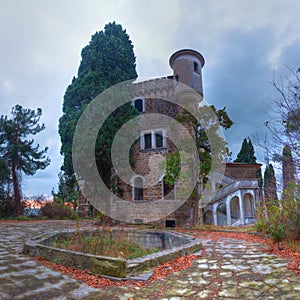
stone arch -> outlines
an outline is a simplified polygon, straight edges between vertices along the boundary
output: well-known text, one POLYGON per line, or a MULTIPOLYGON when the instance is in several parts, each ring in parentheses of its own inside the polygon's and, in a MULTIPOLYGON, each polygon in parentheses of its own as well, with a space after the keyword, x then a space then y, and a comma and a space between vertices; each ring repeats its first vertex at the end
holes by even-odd
POLYGON ((250 193, 246 193, 243 197, 244 210, 244 214, 246 218, 249 217, 254 217, 255 212, 254 205, 254 198, 252 194, 250 193))
POLYGON ((135 201, 144 200, 144 184, 145 180, 142 176, 138 175, 137 175, 132 178, 132 200, 135 201))
POLYGON ((240 215, 240 210, 239 197, 235 196, 231 198, 230 203, 230 210, 231 224, 232 224, 239 219, 241 214, 240 215))
POLYGON ((214 224, 213 215, 212 211, 210 210, 209 210, 205 212, 203 216, 203 220, 205 225, 212 225, 214 224))
POLYGON ((217 210, 217 225, 220 226, 226 226, 227 224, 227 217, 226 204, 223 202, 222 202, 218 204, 217 208, 216 212, 217 210))

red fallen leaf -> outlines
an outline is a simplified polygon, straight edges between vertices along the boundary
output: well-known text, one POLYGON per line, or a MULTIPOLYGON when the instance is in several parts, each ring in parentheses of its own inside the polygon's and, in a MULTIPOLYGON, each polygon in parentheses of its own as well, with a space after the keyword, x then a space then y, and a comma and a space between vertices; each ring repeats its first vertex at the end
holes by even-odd
MULTIPOLYGON (((105 278, 100 278, 97 276, 89 274, 86 270, 82 271, 74 268, 63 266, 39 258, 35 258, 48 267, 63 273, 74 278, 82 281, 95 288, 102 288, 108 286, 135 286, 142 287, 155 281, 164 278, 177 271, 183 270, 190 267, 192 265, 192 261, 198 257, 194 255, 188 255, 183 257, 174 259, 159 266, 153 269, 154 273, 148 282, 141 282, 126 280, 128 281, 115 282, 105 278)), ((292 259, 287 268, 295 273, 295 274, 300 275, 300 253, 295 253, 286 245, 282 243, 278 245, 274 244, 271 240, 265 239, 261 237, 245 233, 221 232, 213 232, 209 231, 205 233, 205 237, 213 240, 217 240, 221 238, 236 238, 234 239, 244 240, 255 243, 259 243, 266 246, 265 251, 271 251, 279 256, 292 259), (280 247, 285 249, 283 251, 278 248, 280 247)), ((203 232, 194 230, 194 231, 181 230, 181 231, 200 238, 204 236, 203 232)), ((205 254, 205 247, 202 252, 203 257, 205 254)))
POLYGON ((135 286, 142 287, 155 281, 166 277, 170 274, 174 272, 179 270, 183 270, 190 267, 193 260, 200 256, 192 255, 188 255, 183 257, 174 259, 166 263, 161 264, 159 267, 153 268, 154 273, 148 282, 129 281, 131 280, 117 282, 105 278, 101 278, 95 275, 89 274, 87 270, 80 270, 70 267, 64 266, 39 258, 34 258, 46 266, 55 270, 63 273, 71 277, 84 282, 90 286, 96 288, 102 288, 108 286, 135 286))
MULTIPOLYGON (((249 242, 258 243, 266 246, 265 252, 271 252, 281 257, 287 258, 291 260, 287 267, 289 269, 293 271, 296 275, 300 275, 299 268, 294 266, 299 266, 300 262, 300 253, 296 252, 296 254, 284 241, 278 244, 274 244, 272 240, 264 238, 251 234, 247 233, 227 232, 205 231, 206 232, 196 230, 192 231, 186 230, 181 230, 181 232, 189 233, 193 236, 201 238, 205 237, 213 240, 217 240, 221 238, 231 238, 248 241, 249 242)), ((205 255, 205 251, 201 255, 205 255)))

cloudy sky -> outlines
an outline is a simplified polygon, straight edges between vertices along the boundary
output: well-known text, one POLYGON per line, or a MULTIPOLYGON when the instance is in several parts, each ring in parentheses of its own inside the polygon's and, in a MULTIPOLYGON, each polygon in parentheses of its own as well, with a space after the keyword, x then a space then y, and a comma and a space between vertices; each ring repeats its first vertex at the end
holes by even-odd
MULTIPOLYGON (((192 48, 202 53, 206 61, 203 71, 204 94, 207 101, 221 109, 224 105, 235 124, 225 135, 234 160, 244 137, 254 138, 257 133, 264 134, 265 130, 264 123, 267 119, 267 115, 275 95, 270 82, 274 74, 285 75, 287 66, 295 70, 300 66, 300 24, 299 20, 300 2, 296 0, 250 0, 239 1, 229 0, 210 1, 202 0, 151 0, 117 0, 113 1, 93 0, 86 1, 72 0, 0 0, 1 39, 0 58, 0 114, 9 114, 15 104, 34 109, 41 107, 43 111, 42 121, 46 126, 46 130, 35 137, 41 146, 49 146, 49 153, 52 163, 46 170, 37 172, 34 177, 24 178, 23 187, 25 195, 50 194, 52 188, 57 188, 57 175, 60 169, 62 159, 59 154, 60 142, 58 134, 58 120, 62 113, 62 102, 64 93, 73 76, 77 75, 81 49, 88 44, 92 34, 103 29, 105 24, 115 21, 124 27, 132 40, 137 61, 137 70, 140 78, 159 77, 172 74, 168 62, 171 53, 183 48, 192 48)), ((257 159, 263 163, 264 153, 256 148, 257 159)))

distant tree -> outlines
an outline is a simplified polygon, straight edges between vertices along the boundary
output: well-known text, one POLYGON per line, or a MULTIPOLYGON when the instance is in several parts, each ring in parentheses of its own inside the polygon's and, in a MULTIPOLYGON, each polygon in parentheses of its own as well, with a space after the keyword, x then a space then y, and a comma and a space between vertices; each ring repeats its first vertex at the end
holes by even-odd
POLYGON ((277 99, 274 99, 269 118, 265 123, 271 134, 272 139, 267 146, 268 149, 273 158, 277 161, 283 161, 282 150, 283 146, 288 146, 293 154, 294 160, 295 172, 298 173, 300 166, 300 67, 295 72, 289 69, 289 73, 286 78, 278 77, 280 78, 274 78, 271 83, 278 95, 277 99))
MULTIPOLYGON (((73 204, 73 207, 75 211, 78 203, 79 194, 79 191, 74 189, 72 183, 71 184, 66 180, 68 180, 66 175, 65 177, 61 171, 58 176, 59 178, 58 190, 57 192, 53 191, 52 192, 53 197, 55 202, 69 202, 73 204)), ((72 177, 69 179, 72 180, 72 177)))
POLYGON ((275 174, 274 169, 272 164, 268 164, 266 167, 264 174, 264 197, 267 205, 271 200, 278 200, 277 193, 277 187, 275 174))
POLYGON ((287 185, 291 184, 295 183, 295 168, 293 159, 292 152, 289 146, 287 145, 286 144, 283 148, 282 159, 282 166, 283 186, 283 190, 284 190, 289 186, 287 185))
POLYGON ((8 168, 4 159, 0 158, 0 200, 5 201, 8 195, 8 185, 10 181, 10 173, 8 168))
MULTIPOLYGON (((64 96, 63 107, 63 114, 59 121, 59 132, 61 139, 61 153, 64 157, 62 168, 64 178, 58 185, 62 185, 59 189, 61 194, 63 188, 67 188, 66 191, 71 197, 76 195, 77 187, 72 162, 72 144, 75 128, 80 115, 93 98, 106 89, 118 83, 128 80, 137 78, 135 59, 132 42, 126 32, 121 26, 114 22, 105 25, 104 30, 95 33, 87 46, 83 48, 81 55, 82 59, 78 71, 78 76, 73 78, 72 82, 67 88, 64 96)), ((110 150, 114 135, 123 124, 138 112, 129 104, 121 107, 109 117, 103 125, 99 133, 96 143, 95 152, 97 165, 101 176, 106 184, 110 185, 112 163, 110 157, 110 150)))
POLYGON ((254 152, 254 148, 250 139, 248 140, 245 138, 243 141, 241 149, 237 156, 236 160, 234 162, 246 163, 251 164, 256 164, 256 158, 254 152))
POLYGON ((21 105, 16 105, 12 110, 12 118, 2 115, 0 119, 0 139, 1 143, 0 148, 0 152, 6 165, 10 172, 12 179, 14 199, 15 211, 16 215, 22 215, 23 213, 21 198, 21 179, 20 175, 22 171, 27 175, 34 175, 37 170, 44 169, 50 164, 50 159, 44 156, 48 149, 47 146, 44 150, 39 150, 39 145, 34 145, 34 139, 27 139, 28 136, 35 135, 45 128, 44 124, 38 124, 42 111, 39 107, 36 111, 29 109, 24 109, 21 105))
MULTIPOLYGON (((254 148, 250 139, 247 140, 246 137, 243 141, 241 149, 237 156, 236 160, 234 162, 244 163, 253 164, 257 164, 257 160, 256 160, 254 148)), ((263 183, 261 168, 258 169, 256 173, 256 177, 258 180, 259 186, 262 187, 263 183)))
POLYGON ((12 202, 10 196, 10 181, 11 183, 10 173, 5 161, 1 157, 0 159, 0 218, 3 218, 11 216, 14 214, 14 208, 11 202, 12 202))

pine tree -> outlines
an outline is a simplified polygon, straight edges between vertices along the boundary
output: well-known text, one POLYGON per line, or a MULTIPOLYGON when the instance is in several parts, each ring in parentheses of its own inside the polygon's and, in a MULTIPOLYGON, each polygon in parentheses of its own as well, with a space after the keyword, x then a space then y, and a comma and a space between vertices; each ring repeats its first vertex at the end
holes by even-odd
POLYGON ((282 158, 282 166, 283 186, 283 190, 285 190, 287 188, 288 184, 296 182, 295 181, 295 168, 292 154, 291 149, 288 145, 286 145, 283 147, 282 158))
MULTIPOLYGON (((121 26, 114 22, 105 25, 104 31, 96 32, 87 46, 83 48, 81 55, 82 59, 78 71, 78 76, 73 78, 72 82, 67 88, 64 96, 63 107, 63 115, 59 121, 59 132, 61 139, 61 153, 64 157, 62 169, 64 178, 62 182, 67 183, 70 190, 76 189, 76 182, 72 162, 72 142, 75 129, 78 119, 85 108, 92 100, 95 97, 106 89, 120 82, 137 78, 135 59, 132 43, 125 31, 121 26)), ((135 109, 130 105, 125 105, 108 118, 100 131, 96 144, 96 159, 100 175, 109 186, 111 170, 110 149, 114 135, 122 125, 136 113, 135 109)))
POLYGON ((16 215, 22 215, 23 213, 21 198, 20 172, 23 172, 27 175, 34 175, 37 170, 46 168, 50 163, 50 159, 44 156, 48 149, 47 146, 44 150, 39 150, 39 145, 34 146, 34 140, 30 140, 26 139, 27 136, 36 134, 45 129, 44 124, 40 125, 39 122, 42 112, 39 107, 36 112, 30 109, 24 109, 21 105, 16 105, 12 110, 12 117, 11 119, 6 116, 2 115, 0 119, 0 140, 2 144, 0 147, 0 152, 12 177, 12 181, 14 194, 15 210, 16 215))

